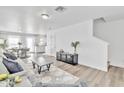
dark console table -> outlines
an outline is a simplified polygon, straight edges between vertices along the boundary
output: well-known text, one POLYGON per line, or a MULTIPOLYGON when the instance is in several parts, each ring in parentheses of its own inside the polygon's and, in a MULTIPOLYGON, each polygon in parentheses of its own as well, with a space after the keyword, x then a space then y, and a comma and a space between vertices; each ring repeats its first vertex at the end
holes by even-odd
POLYGON ((66 62, 67 63, 75 65, 78 64, 78 54, 71 54, 64 52, 56 52, 56 59, 60 61, 66 62))

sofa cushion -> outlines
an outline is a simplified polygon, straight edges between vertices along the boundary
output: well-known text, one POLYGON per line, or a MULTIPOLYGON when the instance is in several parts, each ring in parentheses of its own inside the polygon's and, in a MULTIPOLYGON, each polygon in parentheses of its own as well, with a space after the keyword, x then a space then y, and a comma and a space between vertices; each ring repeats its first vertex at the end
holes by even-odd
POLYGON ((17 58, 15 55, 8 53, 4 53, 6 52, 2 53, 8 58, 14 60, 18 59, 17 58))
POLYGON ((20 66, 21 65, 16 62, 13 62, 4 58, 3 59, 3 63, 9 72, 11 74, 16 73, 22 71, 23 71, 23 68, 20 66))
POLYGON ((0 74, 6 73, 9 74, 9 73, 6 67, 5 66, 2 61, 2 57, 0 57, 0 74))
POLYGON ((27 75, 27 71, 29 70, 27 66, 23 60, 19 58, 16 60, 19 64, 20 64, 23 69, 23 71, 16 73, 12 74, 16 76, 18 75, 19 76, 23 76, 27 75))

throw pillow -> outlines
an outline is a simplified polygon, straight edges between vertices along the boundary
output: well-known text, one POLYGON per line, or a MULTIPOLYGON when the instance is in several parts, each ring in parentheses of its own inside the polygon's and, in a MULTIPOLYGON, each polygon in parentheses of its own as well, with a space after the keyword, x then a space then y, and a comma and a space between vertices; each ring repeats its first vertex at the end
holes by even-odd
POLYGON ((8 58, 14 60, 18 59, 17 58, 15 55, 8 53, 4 53, 6 52, 2 53, 8 58))
POLYGON ((3 63, 9 72, 11 74, 23 71, 23 69, 19 63, 15 62, 13 62, 4 58, 3 59, 3 63))
POLYGON ((0 81, 4 80, 8 78, 8 74, 0 74, 0 81))
POLYGON ((15 82, 18 83, 20 83, 22 81, 21 77, 17 76, 15 78, 15 82))

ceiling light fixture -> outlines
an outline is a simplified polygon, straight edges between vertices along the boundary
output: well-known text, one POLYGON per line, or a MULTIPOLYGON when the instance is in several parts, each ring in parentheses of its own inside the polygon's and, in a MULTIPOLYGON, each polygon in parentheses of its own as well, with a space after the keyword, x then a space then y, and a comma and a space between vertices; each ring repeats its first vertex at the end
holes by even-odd
POLYGON ((44 19, 49 19, 50 16, 49 15, 44 13, 45 14, 41 14, 41 17, 44 19))
POLYGON ((66 8, 62 6, 59 6, 55 8, 55 11, 59 12, 63 12, 67 9, 66 8))

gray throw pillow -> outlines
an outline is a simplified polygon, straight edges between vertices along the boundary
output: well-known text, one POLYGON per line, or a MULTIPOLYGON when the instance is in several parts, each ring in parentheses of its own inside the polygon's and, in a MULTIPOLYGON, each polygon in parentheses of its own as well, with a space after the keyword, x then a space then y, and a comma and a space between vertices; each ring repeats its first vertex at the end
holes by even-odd
POLYGON ((6 52, 2 53, 8 58, 14 60, 18 59, 17 58, 15 55, 8 53, 4 53, 6 52))
POLYGON ((23 71, 23 69, 19 63, 15 62, 13 62, 4 58, 3 57, 3 61, 2 61, 5 66, 9 72, 11 74, 23 71))

